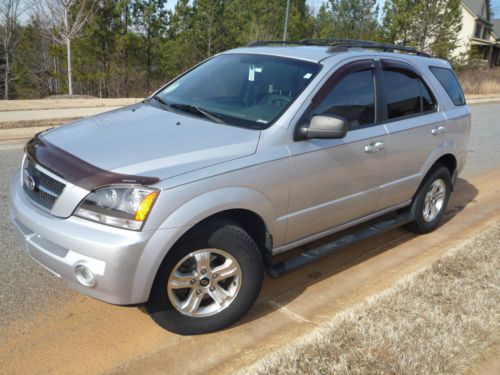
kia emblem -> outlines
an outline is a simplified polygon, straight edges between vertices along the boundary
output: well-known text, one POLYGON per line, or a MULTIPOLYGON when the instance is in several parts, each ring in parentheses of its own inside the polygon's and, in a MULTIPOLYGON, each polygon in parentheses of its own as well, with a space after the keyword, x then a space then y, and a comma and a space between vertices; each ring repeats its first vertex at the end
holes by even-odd
POLYGON ((35 179, 25 170, 24 173, 25 174, 24 178, 24 182, 27 188, 31 191, 35 191, 36 185, 35 179))

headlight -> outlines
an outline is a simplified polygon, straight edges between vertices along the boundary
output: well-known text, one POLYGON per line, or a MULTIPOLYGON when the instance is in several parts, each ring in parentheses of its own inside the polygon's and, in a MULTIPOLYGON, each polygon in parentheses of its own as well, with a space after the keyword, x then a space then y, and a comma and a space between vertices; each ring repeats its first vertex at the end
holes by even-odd
POLYGON ((100 189, 88 195, 76 210, 75 215, 87 219, 109 225, 134 230, 140 230, 150 211, 159 193, 157 189, 141 187, 118 187, 108 187, 100 189))

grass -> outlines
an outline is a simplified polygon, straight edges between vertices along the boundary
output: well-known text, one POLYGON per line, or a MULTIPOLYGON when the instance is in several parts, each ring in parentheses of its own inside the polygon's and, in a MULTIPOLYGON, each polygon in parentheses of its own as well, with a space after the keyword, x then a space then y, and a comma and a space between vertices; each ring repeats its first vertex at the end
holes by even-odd
POLYGON ((468 69, 458 70, 457 74, 465 94, 468 95, 500 95, 500 68, 489 69, 489 68, 472 68, 468 69))
POLYGON ((299 339, 290 346, 265 357, 252 366, 242 370, 241 374, 439 374, 455 374, 471 371, 471 365, 480 362, 482 354, 498 348, 500 325, 500 222, 495 223, 485 231, 448 253, 431 266, 407 277, 388 290, 356 306, 333 317, 330 322, 317 328, 310 334, 299 339))

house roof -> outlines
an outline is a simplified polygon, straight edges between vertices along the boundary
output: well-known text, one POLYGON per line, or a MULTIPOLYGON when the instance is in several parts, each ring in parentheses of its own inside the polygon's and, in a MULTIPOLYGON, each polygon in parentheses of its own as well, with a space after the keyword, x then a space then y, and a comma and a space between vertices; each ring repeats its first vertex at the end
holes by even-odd
POLYGON ((484 0, 462 0, 462 4, 463 3, 477 16, 481 16, 482 4, 483 6, 484 0))
POLYGON ((493 19, 491 21, 493 25, 493 29, 492 31, 497 39, 498 40, 500 40, 500 19, 493 19))
POLYGON ((462 0, 461 2, 462 6, 466 9, 477 19, 488 25, 488 26, 492 26, 491 19, 491 15, 488 1, 482 0, 462 0), (486 16, 483 16, 483 5, 486 5, 486 16))

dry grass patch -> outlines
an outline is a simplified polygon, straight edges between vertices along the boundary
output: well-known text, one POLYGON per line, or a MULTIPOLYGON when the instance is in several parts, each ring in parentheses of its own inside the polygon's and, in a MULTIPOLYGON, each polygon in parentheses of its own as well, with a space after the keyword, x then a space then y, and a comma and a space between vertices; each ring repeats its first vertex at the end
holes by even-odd
POLYGON ((457 74, 465 94, 468 95, 500 95, 500 68, 488 69, 490 68, 476 68, 472 69, 466 69, 458 71, 457 74))
POLYGON ((250 367, 242 370, 242 374, 443 374, 455 374, 470 371, 472 363, 477 362, 486 351, 492 349, 500 331, 500 222, 496 222, 485 231, 450 252, 431 266, 407 277, 391 288, 346 311, 335 316, 329 323, 317 328, 310 334, 288 347, 266 357, 250 367))

